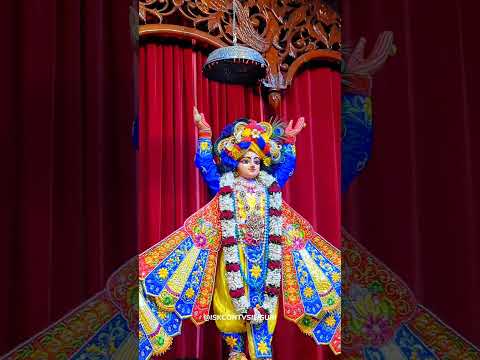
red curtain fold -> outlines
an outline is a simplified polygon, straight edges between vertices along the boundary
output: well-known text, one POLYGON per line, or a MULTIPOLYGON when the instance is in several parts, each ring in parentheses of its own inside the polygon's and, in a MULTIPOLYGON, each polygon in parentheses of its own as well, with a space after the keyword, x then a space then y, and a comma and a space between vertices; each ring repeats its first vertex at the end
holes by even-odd
POLYGON ((3 166, 0 186, 2 190, 1 223, 0 282, 3 288, 0 303, 0 355, 57 320, 104 287, 107 277, 125 261, 136 254, 135 150, 131 144, 131 125, 133 120, 132 51, 128 21, 129 0, 115 1, 115 7, 98 0, 74 1, 35 0, 26 2, 8 2, 4 4, 1 26, 6 38, 0 61, 2 78, 2 119, 0 126, 3 166))
MULTIPOLYGON (((139 218, 140 248, 146 249, 182 225, 185 219, 209 200, 207 189, 193 163, 196 145, 196 136, 192 113, 194 103, 205 115, 206 119, 212 126, 214 136, 218 136, 224 126, 239 117, 248 117, 259 120, 266 119, 270 112, 259 94, 259 88, 223 84, 207 80, 202 75, 201 70, 207 55, 185 44, 150 42, 140 48, 139 90, 140 96, 139 202, 139 218)), ((309 126, 297 138, 297 152, 298 160, 296 172, 285 188, 285 199, 314 225, 315 229, 335 245, 339 246, 340 213, 339 194, 339 143, 340 75, 330 69, 311 67, 298 74, 282 105, 281 114, 284 119, 294 119, 304 115, 309 126)), ((213 323, 208 323, 198 330, 189 322, 184 322, 182 334, 174 339, 174 348, 161 358, 169 359, 191 357, 219 359, 226 355, 218 330, 213 323)), ((294 357, 325 359, 330 358, 330 349, 318 347, 292 323, 280 318, 274 337, 274 351, 276 359, 290 359, 294 357)))
POLYGON ((477 299, 480 295, 480 252, 479 241, 480 171, 477 165, 480 160, 480 144, 476 139, 480 130, 477 92, 479 76, 476 25, 478 21, 473 3, 459 1, 434 3, 406 0, 391 2, 369 0, 361 2, 342 1, 343 33, 347 41, 357 41, 361 35, 368 39, 367 54, 379 33, 385 30, 393 30, 398 51, 374 78, 373 99, 375 138, 372 157, 366 169, 344 199, 343 222, 352 234, 394 271, 401 276, 412 289, 420 302, 460 333, 475 344, 480 344, 478 325, 480 310, 477 299))

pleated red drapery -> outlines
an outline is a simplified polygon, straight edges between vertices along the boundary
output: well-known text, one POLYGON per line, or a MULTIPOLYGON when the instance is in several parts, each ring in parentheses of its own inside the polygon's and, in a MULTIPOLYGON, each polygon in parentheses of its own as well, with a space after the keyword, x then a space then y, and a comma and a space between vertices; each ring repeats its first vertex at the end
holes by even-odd
POLYGON ((53 323, 106 286, 105 282, 114 270, 136 254, 137 244, 135 186, 135 151, 131 139, 131 127, 134 116, 132 50, 128 16, 131 0, 116 1, 113 8, 103 1, 92 0, 74 1, 33 0, 26 2, 4 2, 0 30, 6 35, 0 58, 2 116, 0 126, 2 152, 0 226, 0 281, 2 288, 0 300, 0 356, 53 323))
MULTIPOLYGON (((209 81, 202 76, 201 69, 207 55, 183 44, 150 42, 141 47, 139 76, 140 108, 139 193, 139 216, 140 246, 143 250, 154 244, 180 226, 187 217, 209 200, 207 189, 193 163, 196 144, 196 134, 191 111, 195 103, 210 124, 215 138, 226 124, 240 117, 248 117, 259 120, 271 114, 259 94, 258 89, 209 81)), ((298 75, 282 104, 281 114, 284 119, 294 119, 304 115, 309 126, 297 138, 297 170, 283 192, 285 200, 310 221, 317 231, 338 247, 340 223, 339 186, 339 159, 340 76, 328 68, 309 68, 298 75)), ((182 335, 175 338, 173 348, 163 358, 169 359, 182 358, 220 359, 226 355, 219 333, 213 322, 205 324, 197 330, 190 321, 183 323, 182 335)), ((296 325, 280 317, 274 337, 274 355, 277 360, 290 359, 295 357, 325 359, 331 356, 330 349, 317 347, 312 340, 301 334, 296 325)))
POLYGON ((398 51, 375 77, 373 87, 373 101, 375 136, 372 157, 364 172, 345 198, 343 220, 345 226, 378 257, 405 280, 412 289, 419 301, 474 344, 480 344, 479 320, 480 272, 479 222, 480 196, 479 188, 480 178, 480 142, 474 140, 480 131, 478 100, 478 84, 480 80, 476 4, 468 1, 454 1, 448 4, 405 0, 391 2, 367 0, 362 2, 342 1, 343 34, 347 40, 357 41, 362 35, 368 39, 367 55, 379 33, 385 30, 393 31, 398 51))

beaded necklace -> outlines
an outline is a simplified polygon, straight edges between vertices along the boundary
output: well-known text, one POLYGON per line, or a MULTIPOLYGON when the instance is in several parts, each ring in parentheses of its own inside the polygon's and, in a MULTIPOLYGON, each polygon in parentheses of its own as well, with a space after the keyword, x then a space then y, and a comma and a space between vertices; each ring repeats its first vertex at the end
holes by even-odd
MULTIPOLYGON (((243 253, 245 254, 247 271, 243 268, 241 261, 239 262, 240 268, 240 272, 245 282, 252 288, 257 289, 263 286, 266 278, 267 256, 264 254, 268 254, 268 250, 270 227, 270 222, 269 211, 266 210, 264 215, 265 221, 264 220, 265 228, 263 232, 262 250, 258 258, 252 258, 249 253, 249 248, 243 243, 243 253), (258 265, 261 261, 261 272, 262 276, 257 280, 251 280, 249 271, 248 270, 248 262, 252 262, 258 265)), ((267 189, 265 189, 265 195, 266 209, 269 209, 270 201, 269 193, 267 189)), ((235 221, 235 235, 237 239, 240 239, 240 233, 238 227, 238 221, 235 221)), ((236 220, 238 217, 236 203, 234 200, 234 219, 236 220)), ((240 246, 237 246, 237 252, 240 259, 240 246)))
MULTIPOLYGON (((219 200, 220 218, 222 234, 223 251, 225 264, 227 283, 234 307, 239 314, 251 315, 258 319, 258 315, 273 314, 278 303, 278 296, 280 292, 281 273, 282 239, 281 190, 274 177, 261 171, 257 179, 266 187, 266 195, 267 205, 265 210, 266 222, 265 236, 269 236, 264 242, 266 256, 263 257, 265 262, 262 266, 264 270, 265 277, 260 283, 264 288, 263 305, 255 308, 251 307, 250 302, 245 293, 245 284, 255 286, 243 270, 241 265, 238 248, 239 244, 239 235, 236 217, 234 186, 234 175, 230 172, 223 175, 220 180, 219 200)), ((253 324, 264 320, 251 320, 253 324)))

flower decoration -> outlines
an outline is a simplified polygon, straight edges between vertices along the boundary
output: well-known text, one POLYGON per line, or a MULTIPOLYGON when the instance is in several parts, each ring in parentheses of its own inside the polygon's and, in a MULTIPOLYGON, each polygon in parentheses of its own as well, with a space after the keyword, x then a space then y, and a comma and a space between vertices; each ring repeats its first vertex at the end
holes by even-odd
POLYGON ((372 345, 376 346, 380 346, 388 339, 392 336, 392 331, 388 321, 384 317, 369 316, 364 326, 364 331, 367 337, 370 341, 372 345))
POLYGON ((158 276, 162 279, 163 279, 167 278, 168 274, 168 269, 164 268, 160 268, 158 272, 158 276))
POLYGON ((334 317, 331 315, 329 316, 325 319, 325 324, 326 322, 327 326, 332 327, 334 326, 336 322, 334 317))
POLYGON ((235 337, 231 336, 227 336, 225 339, 226 342, 228 346, 232 348, 236 346, 237 344, 237 339, 235 337))
POLYGON ((222 134, 216 142, 214 148, 216 159, 224 172, 231 171, 237 167, 239 159, 248 151, 253 151, 261 158, 264 166, 268 167, 281 161, 281 149, 284 141, 283 138, 285 125, 279 121, 272 124, 268 122, 259 122, 249 119, 240 119, 235 122, 227 126, 222 132, 222 134))
POLYGON ((265 354, 268 352, 268 347, 264 340, 260 341, 258 345, 258 349, 260 353, 265 354))
POLYGON ((252 276, 252 277, 256 278, 260 277, 260 276, 262 272, 262 271, 259 265, 255 265, 255 267, 254 265, 250 271, 252 276))
MULTIPOLYGON (((257 324, 263 321, 261 315, 273 315, 278 303, 278 296, 280 292, 282 248, 282 238, 281 191, 276 179, 262 170, 259 175, 259 181, 264 184, 270 196, 270 208, 268 212, 270 214, 269 245, 268 251, 263 305, 259 307, 252 307, 246 293, 243 281, 238 245, 238 234, 235 216, 233 187, 234 189, 234 176, 232 172, 225 173, 220 179, 220 196, 219 203, 224 260, 227 277, 227 283, 232 302, 237 313, 240 314, 253 316, 252 324, 257 324)), ((258 269, 253 268, 252 276, 260 275, 258 269)))
POLYGON ((301 249, 302 245, 302 239, 299 237, 295 237, 293 241, 293 245, 295 249, 301 249))
POLYGON ((200 148, 202 151, 206 151, 208 150, 210 145, 205 141, 202 141, 200 144, 200 148))
POLYGON ((288 245, 292 247, 296 250, 300 250, 300 249, 304 248, 306 241, 305 237, 305 233, 300 225, 301 224, 293 223, 295 224, 288 225, 286 228, 286 241, 288 245))
POLYGON ((207 242, 207 237, 205 235, 201 234, 196 234, 195 237, 195 243, 198 247, 202 248, 205 247, 205 246, 207 242))
POLYGON ((305 296, 305 297, 310 298, 313 296, 314 292, 312 288, 310 287, 306 287, 308 288, 305 288, 304 292, 303 292, 305 296))
POLYGON ((185 293, 185 296, 189 299, 190 299, 194 296, 195 292, 194 291, 191 287, 187 289, 185 293))
POLYGON ((255 139, 259 137, 261 134, 261 132, 257 129, 253 129, 251 132, 251 137, 255 139))

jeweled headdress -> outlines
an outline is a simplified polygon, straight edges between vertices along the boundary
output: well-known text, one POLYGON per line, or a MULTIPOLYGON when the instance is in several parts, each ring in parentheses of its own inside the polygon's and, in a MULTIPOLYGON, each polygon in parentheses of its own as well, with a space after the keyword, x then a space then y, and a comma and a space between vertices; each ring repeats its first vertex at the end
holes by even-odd
POLYGON ((238 162, 247 151, 254 151, 261 159, 264 167, 268 167, 281 161, 281 150, 283 142, 283 138, 285 128, 283 123, 279 121, 269 122, 258 122, 246 118, 237 120, 233 123, 226 126, 221 135, 215 143, 214 150, 217 157, 217 161, 227 169, 224 170, 232 170, 237 167, 238 162))

